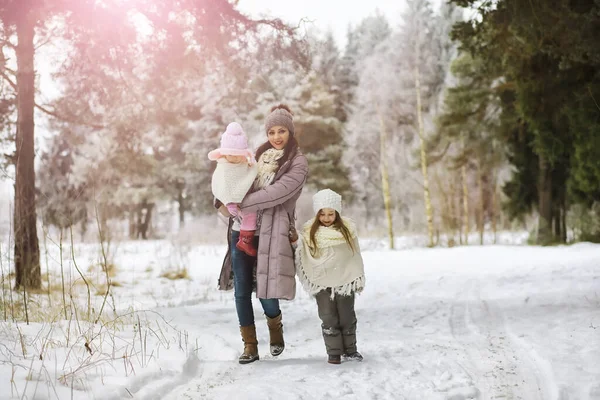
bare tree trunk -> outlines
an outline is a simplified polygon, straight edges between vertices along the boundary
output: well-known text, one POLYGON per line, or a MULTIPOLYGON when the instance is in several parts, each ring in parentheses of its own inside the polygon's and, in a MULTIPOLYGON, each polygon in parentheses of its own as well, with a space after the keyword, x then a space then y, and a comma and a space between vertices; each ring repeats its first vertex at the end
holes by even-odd
POLYGON ((468 186, 466 165, 461 166, 462 188, 463 217, 464 235, 464 244, 468 244, 468 239, 470 231, 469 208, 468 186))
POLYGON ((495 176, 492 180, 491 209, 491 223, 493 234, 493 243, 496 244, 497 242, 497 200, 498 202, 497 195, 497 179, 495 176))
POLYGON ((537 238, 537 243, 544 245, 552 243, 553 239, 552 225, 553 219, 552 194, 552 178, 551 169, 543 155, 540 155, 539 160, 539 165, 540 177, 538 187, 538 193, 539 203, 538 207, 539 213, 539 220, 537 238))
POLYGON ((27 7, 23 7, 23 13, 16 19, 16 29, 18 40, 16 52, 17 68, 17 105, 18 115, 17 122, 15 167, 16 173, 15 189, 14 232, 15 239, 14 256, 16 275, 15 288, 37 289, 41 288, 41 274, 39 248, 37 233, 36 203, 35 199, 34 136, 35 127, 34 122, 35 79, 34 66, 34 27, 35 21, 33 13, 27 7))
POLYGON ((478 214, 478 227, 480 239, 480 245, 484 245, 484 227, 485 205, 485 193, 483 181, 483 174, 482 167, 479 161, 477 166, 478 180, 478 186, 480 197, 478 214))
POLYGON ((140 234, 143 240, 147 240, 148 236, 148 231, 150 224, 152 214, 152 210, 155 204, 151 203, 148 203, 145 199, 140 206, 138 218, 138 237, 140 234))
POLYGON ((456 245, 454 236, 455 232, 453 197, 452 195, 454 187, 451 180, 449 186, 450 196, 447 191, 446 191, 437 171, 438 170, 434 170, 433 175, 433 179, 441 196, 441 207, 442 209, 440 213, 443 231, 447 236, 447 246, 452 247, 456 245))
POLYGON ((460 241, 460 235, 461 235, 459 219, 459 207, 456 201, 457 186, 454 175, 457 175, 453 173, 453 178, 449 179, 450 185, 450 194, 449 205, 451 217, 452 227, 452 238, 456 245, 456 237, 458 233, 459 241, 460 241))
POLYGON ((391 210, 391 197, 390 192, 388 171, 387 167, 386 144, 387 137, 385 125, 381 111, 378 106, 378 111, 380 122, 380 167, 382 183, 382 192, 388 225, 388 234, 390 246, 390 249, 394 249, 394 237, 393 222, 391 210))
POLYGON ((107 208, 108 208, 107 204, 103 202, 104 203, 100 203, 100 209, 99 207, 100 216, 99 214, 100 225, 99 238, 100 242, 110 241, 111 237, 111 233, 108 226, 108 219, 109 217, 107 208))
POLYGON ((185 199, 183 195, 183 189, 180 189, 178 193, 178 202, 179 222, 179 227, 181 230, 184 226, 185 222, 185 209, 186 211, 185 204, 185 199))
POLYGON ((464 245, 463 238, 463 229, 460 210, 461 210, 461 205, 463 201, 463 191, 461 178, 461 173, 457 173, 455 177, 456 183, 455 191, 453 192, 454 202, 455 202, 456 218, 457 231, 460 245, 464 245))
POLYGON ((135 205, 129 205, 128 208, 128 212, 129 238, 132 239, 137 239, 138 225, 136 221, 137 207, 137 205, 133 204, 135 205))
POLYGON ((417 62, 415 66, 415 86, 417 101, 417 111, 418 133, 420 141, 420 155, 421 167, 423 178, 423 184, 425 208, 427 221, 429 244, 430 248, 434 246, 433 212, 430 196, 426 149, 424 134, 424 126, 422 118, 421 93, 420 80, 420 72, 418 63, 419 57, 419 41, 417 41, 416 51, 417 55, 417 62))
POLYGON ((562 237, 561 228, 561 208, 559 204, 557 204, 554 208, 553 215, 553 219, 554 235, 555 239, 558 239, 562 237))
POLYGON ((81 241, 84 242, 87 233, 88 221, 88 216, 87 207, 83 212, 84 215, 81 221, 80 229, 81 241))
POLYGON ((561 239, 563 243, 567 243, 567 214, 566 193, 566 187, 565 187, 563 192, 563 196, 561 200, 562 216, 561 220, 562 224, 562 234, 561 239))

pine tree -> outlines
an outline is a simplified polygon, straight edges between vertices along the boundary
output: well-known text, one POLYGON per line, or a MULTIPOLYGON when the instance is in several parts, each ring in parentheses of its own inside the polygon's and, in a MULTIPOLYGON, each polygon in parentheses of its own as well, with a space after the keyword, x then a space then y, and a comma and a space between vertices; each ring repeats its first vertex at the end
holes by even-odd
MULTIPOLYGON (((570 193, 566 189, 576 187, 575 171, 580 164, 574 157, 580 146, 596 137, 596 132, 590 130, 583 141, 575 132, 580 131, 585 124, 578 124, 573 117, 582 108, 578 98, 585 97, 593 110, 594 91, 598 78, 598 52, 592 37, 598 23, 598 4, 560 1, 552 5, 539 1, 529 4, 506 0, 493 5, 487 4, 475 5, 474 1, 453 1, 458 4, 477 8, 482 18, 457 25, 454 35, 461 40, 464 49, 500 67, 506 87, 513 92, 515 117, 504 120, 513 122, 512 128, 506 131, 518 131, 531 150, 538 166, 530 171, 537 172, 533 184, 538 188, 535 198, 539 217, 537 242, 543 244, 566 241, 566 214, 570 203, 578 198, 575 190, 570 193)), ((513 197, 510 202, 529 201, 535 196, 526 196, 527 188, 532 182, 519 179, 531 180, 530 174, 515 174, 508 187, 513 197)), ((512 210, 527 210, 528 204, 513 204, 512 210)), ((525 164, 516 170, 524 171, 525 164)), ((588 115, 593 117, 595 110, 588 115)))

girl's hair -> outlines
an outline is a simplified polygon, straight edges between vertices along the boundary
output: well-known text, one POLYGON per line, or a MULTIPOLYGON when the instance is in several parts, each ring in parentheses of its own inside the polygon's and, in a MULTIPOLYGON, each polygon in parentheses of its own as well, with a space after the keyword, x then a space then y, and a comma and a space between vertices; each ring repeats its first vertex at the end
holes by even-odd
MULTIPOLYGON (((338 211, 335 211, 336 218, 331 226, 341 232, 346 242, 349 246, 354 254, 355 250, 354 241, 351 234, 349 229, 344 223, 338 211)), ((319 215, 321 211, 320 209, 316 215, 310 230, 309 239, 310 237, 309 246, 310 250, 313 257, 317 254, 318 248, 315 237, 317 231, 322 224, 319 220, 319 215)))
MULTIPOLYGON (((280 167, 295 154, 299 146, 299 145, 294 133, 293 135, 290 131, 290 136, 288 141, 284 149, 284 154, 278 161, 278 166, 280 167)), ((255 155, 256 161, 259 161, 261 155, 267 150, 273 147, 268 140, 266 142, 259 146, 257 150, 255 155)), ((284 109, 293 115, 292 111, 290 109, 287 105, 283 104, 278 104, 280 105, 273 106, 270 111, 271 112, 277 109, 284 109)))

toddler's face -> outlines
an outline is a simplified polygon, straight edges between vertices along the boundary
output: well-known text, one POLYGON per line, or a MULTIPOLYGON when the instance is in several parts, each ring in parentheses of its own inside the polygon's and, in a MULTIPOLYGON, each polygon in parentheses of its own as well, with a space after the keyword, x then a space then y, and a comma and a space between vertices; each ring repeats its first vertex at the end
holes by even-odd
POLYGON ((230 163, 238 164, 247 162, 246 157, 242 156, 226 155, 225 154, 225 159, 230 163))
POLYGON ((318 215, 319 221, 323 226, 328 227, 332 225, 335 222, 336 218, 336 212, 334 209, 330 208, 324 208, 320 210, 318 215))

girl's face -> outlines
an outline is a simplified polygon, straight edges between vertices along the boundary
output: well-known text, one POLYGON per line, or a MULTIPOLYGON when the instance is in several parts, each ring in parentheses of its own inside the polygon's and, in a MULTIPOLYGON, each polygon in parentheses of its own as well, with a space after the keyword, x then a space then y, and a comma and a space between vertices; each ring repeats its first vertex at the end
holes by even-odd
POLYGON ((280 150, 284 148, 288 142, 290 137, 290 133, 288 129, 282 126, 274 126, 267 132, 268 140, 274 149, 280 150))
POLYGON ((226 155, 225 156, 224 154, 225 159, 230 163, 239 164, 247 162, 246 157, 242 156, 226 155))
POLYGON ((319 211, 318 216, 319 221, 323 226, 328 227, 332 225, 335 222, 336 218, 336 212, 334 209, 330 208, 324 208, 319 211))

